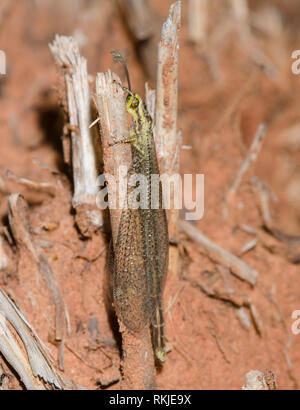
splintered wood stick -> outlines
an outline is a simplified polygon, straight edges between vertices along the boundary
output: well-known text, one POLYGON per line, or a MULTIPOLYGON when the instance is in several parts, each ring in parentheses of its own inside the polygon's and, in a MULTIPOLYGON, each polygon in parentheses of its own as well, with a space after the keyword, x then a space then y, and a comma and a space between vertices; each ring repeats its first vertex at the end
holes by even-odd
POLYGON ((17 371, 21 378, 27 389, 44 389, 41 379, 56 386, 56 388, 62 389, 60 377, 55 370, 54 363, 46 348, 41 341, 34 330, 24 316, 4 291, 0 287, 0 308, 1 312, 0 319, 0 325, 5 334, 5 338, 0 340, 0 351, 6 358, 12 367, 17 371), (10 325, 16 330, 23 343, 28 355, 28 359, 23 356, 10 330, 10 325))
POLYGON ((161 173, 168 172, 171 174, 178 171, 179 167, 178 160, 176 157, 178 145, 177 136, 177 120, 178 98, 178 52, 179 48, 178 41, 178 32, 180 27, 181 13, 181 2, 179 1, 171 5, 169 15, 162 27, 161 38, 158 49, 157 83, 156 108, 156 126, 158 138, 156 142, 156 147, 158 155, 160 159, 160 167, 161 173))
POLYGON ((253 163, 257 160, 262 144, 266 131, 266 125, 263 123, 261 123, 258 128, 251 145, 249 151, 238 172, 236 176, 234 181, 229 189, 227 194, 227 198, 232 197, 236 193, 244 175, 251 165, 253 163))
POLYGON ((62 70, 65 79, 72 145, 72 158, 74 187, 73 200, 73 205, 76 210, 77 216, 76 221, 81 231, 85 236, 89 236, 103 224, 101 211, 97 208, 96 201, 96 197, 98 192, 96 158, 93 140, 89 126, 91 122, 90 94, 88 81, 87 62, 85 58, 80 55, 78 45, 74 39, 70 37, 56 35, 55 40, 49 46, 55 59, 62 70))
MULTIPOLYGON (((181 1, 171 4, 169 15, 162 27, 161 38, 158 49, 157 83, 155 124, 156 128, 156 147, 160 169, 160 174, 165 174, 171 175, 179 173, 180 167, 180 140, 177 128, 178 86, 178 32, 180 27, 181 15, 181 1)), ((168 213, 168 224, 169 236, 175 243, 178 236, 178 229, 179 211, 175 209, 170 209, 168 213)), ((168 276, 177 276, 178 270, 178 250, 176 246, 170 245, 168 276)), ((175 194, 174 189, 172 185, 170 195, 171 199, 170 203, 174 204, 175 194)))
MULTIPOLYGON (((107 179, 110 174, 115 178, 116 184, 111 183, 108 178, 108 202, 110 210, 110 215, 113 244, 116 246, 122 210, 120 207, 122 201, 126 199, 126 192, 119 192, 118 188, 121 178, 126 178, 126 174, 120 177, 120 170, 127 170, 131 164, 131 145, 120 142, 128 139, 129 133, 126 110, 126 94, 121 86, 121 81, 117 75, 109 71, 106 73, 98 73, 96 81, 96 100, 100 121, 101 137, 103 149, 104 170, 107 179)), ((122 335, 122 339, 123 361, 122 365, 124 378, 123 383, 125 389, 152 389, 156 387, 154 361, 152 344, 149 325, 140 334, 134 334, 129 331, 120 318, 118 318, 122 335)), ((112 271, 107 273, 112 276, 112 271)))
POLYGON ((181 220, 180 225, 181 230, 189 237, 204 247, 204 248, 212 260, 231 269, 234 274, 241 279, 248 282, 253 286, 255 285, 258 278, 258 272, 252 268, 246 263, 241 259, 237 257, 229 252, 225 250, 216 244, 188 222, 181 220))
MULTIPOLYGON (((35 378, 25 355, 24 354, 6 323, 6 319, 2 312, 1 308, 0 317, 0 349, 1 353, 9 364, 17 373, 19 375, 27 390, 46 390, 42 382, 37 378, 35 378)), ((0 306, 2 308, 1 303, 0 306)))
POLYGON ((201 45, 205 40, 207 36, 208 16, 208 0, 189 0, 188 7, 188 28, 190 40, 197 44, 197 45, 201 45))
POLYGON ((83 387, 77 385, 73 382, 62 377, 55 368, 54 360, 51 354, 25 316, 3 290, 0 287, 0 351, 12 368, 17 372, 25 386, 28 390, 43 389, 53 389, 53 387, 60 390, 71 389, 80 389, 83 387), (20 340, 26 351, 26 355, 24 355, 24 350, 20 348, 20 340), (11 333, 12 328, 15 330, 11 333))
MULTIPOLYGON (((107 73, 98 73, 96 80, 96 101, 100 120, 101 138, 103 152, 104 170, 105 174, 111 175, 115 178, 116 184, 112 184, 108 179, 108 206, 110 210, 110 217, 113 241, 115 245, 117 237, 122 209, 118 206, 120 195, 124 194, 120 201, 125 200, 124 193, 120 193, 118 189, 120 181, 120 172, 124 167, 124 172, 131 166, 131 149, 130 144, 118 143, 129 138, 129 133, 126 110, 125 111, 126 101, 126 93, 120 85, 122 80, 108 69, 107 73)), ((126 173, 122 178, 126 177, 126 173)))

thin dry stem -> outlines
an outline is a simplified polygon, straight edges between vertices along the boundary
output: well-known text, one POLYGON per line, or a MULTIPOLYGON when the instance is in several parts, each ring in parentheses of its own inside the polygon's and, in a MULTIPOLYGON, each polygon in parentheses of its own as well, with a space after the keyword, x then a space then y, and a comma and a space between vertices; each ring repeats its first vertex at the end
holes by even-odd
MULTIPOLYGON (((2 315, 1 320, 2 329, 4 329, 7 337, 7 343, 9 339, 11 347, 14 351, 15 342, 13 341, 13 337, 6 323, 8 323, 13 327, 20 337, 26 349, 29 361, 29 364, 20 352, 13 357, 9 356, 10 363, 13 368, 17 369, 21 372, 20 376, 22 377, 23 373, 25 374, 25 384, 27 388, 33 388, 34 385, 37 388, 41 388, 41 384, 37 377, 41 378, 46 382, 54 385, 58 388, 62 388, 60 376, 57 373, 54 367, 54 363, 47 348, 45 346, 41 341, 34 330, 24 316, 9 298, 4 291, 0 289, 0 309, 2 315)), ((6 344, 6 353, 9 355, 10 350, 6 344)), ((4 347, 1 343, 1 349, 4 347)))
POLYGON ((60 389, 81 389, 82 387, 63 377, 58 373, 54 365, 54 361, 49 350, 43 343, 34 329, 24 315, 0 287, 0 351, 10 365, 19 375, 26 388, 31 390, 42 389, 51 389, 54 387, 60 389), (19 348, 22 344, 24 348, 19 348))
MULTIPOLYGON (((178 32, 180 27, 181 15, 181 2, 178 1, 171 6, 168 18, 162 27, 161 38, 158 49, 157 85, 156 104, 156 146, 160 169, 161 174, 166 173, 169 175, 179 173, 181 140, 177 128, 178 87, 178 32)), ((178 229, 179 211, 175 209, 170 209, 168 213, 168 224, 169 236, 176 242, 178 235, 178 229)), ((168 276, 172 277, 176 277, 178 273, 178 268, 179 260, 177 246, 170 245, 168 276)), ((171 204, 174 204, 175 194, 173 186, 170 193, 171 204)))
POLYGON ((121 81, 117 75, 109 71, 106 73, 98 73, 96 81, 96 101, 100 119, 101 136, 103 151, 104 170, 106 175, 111 175, 115 177, 116 185, 108 183, 108 205, 110 210, 110 214, 112 234, 114 245, 116 242, 122 209, 119 206, 125 198, 124 193, 120 193, 118 189, 120 181, 120 171, 121 167, 125 170, 129 168, 131 164, 131 149, 130 144, 118 143, 129 138, 129 132, 125 107, 126 105, 126 94, 120 86, 121 81), (123 194, 122 198, 119 197, 123 194))
POLYGON ((161 173, 167 172, 171 174, 177 171, 179 165, 176 157, 178 141, 177 140, 177 118, 178 96, 178 52, 179 48, 178 41, 178 31, 180 27, 181 11, 181 2, 179 0, 171 6, 168 18, 162 27, 161 38, 158 49, 157 84, 156 109, 156 126, 158 138, 156 142, 156 146, 160 163, 160 167, 161 173))
POLYGON ((258 277, 258 272, 250 267, 249 265, 239 258, 225 250, 216 244, 188 222, 184 221, 180 221, 180 227, 185 234, 205 248, 210 257, 215 261, 231 269, 234 274, 241 279, 246 281, 253 286, 255 285, 258 277))
POLYGON ((0 316, 0 347, 1 353, 7 361, 13 367, 20 377, 25 386, 29 390, 44 390, 43 384, 39 380, 35 378, 33 374, 29 364, 25 356, 18 345, 18 344, 13 335, 7 326, 5 317, 1 311, 0 316))
POLYGON ((236 194, 237 190, 240 185, 244 175, 249 168, 257 159, 261 149, 263 140, 266 132, 266 127, 264 123, 259 125, 259 126, 252 143, 248 153, 239 170, 235 178, 235 179, 227 193, 227 198, 229 198, 236 194))

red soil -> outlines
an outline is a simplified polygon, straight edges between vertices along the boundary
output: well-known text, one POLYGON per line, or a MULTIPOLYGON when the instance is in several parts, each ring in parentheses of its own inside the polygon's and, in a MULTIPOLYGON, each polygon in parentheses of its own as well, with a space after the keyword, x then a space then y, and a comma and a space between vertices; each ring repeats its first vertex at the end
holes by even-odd
MULTIPOLYGON (((253 237, 236 227, 247 224, 259 232, 259 242, 241 258, 260 273, 258 281, 254 288, 232 275, 222 276, 200 246, 181 235, 179 247, 181 259, 179 278, 168 278, 164 298, 166 312, 166 337, 171 350, 157 378, 158 389, 239 389, 244 383, 244 375, 252 369, 270 369, 276 374, 279 388, 298 388, 300 381, 300 335, 293 335, 291 313, 300 308, 299 266, 288 261, 290 252, 297 252, 297 248, 282 243, 264 231, 259 197, 253 188, 254 176, 266 182, 279 200, 270 202, 273 225, 287 234, 300 235, 299 146, 291 144, 292 127, 299 127, 300 78, 291 73, 291 50, 298 48, 300 33, 294 17, 300 9, 296 2, 250 1, 251 10, 262 16, 264 6, 271 4, 282 13, 283 27, 279 37, 254 29, 255 43, 265 54, 279 72, 273 77, 258 67, 234 26, 217 41, 200 50, 188 40, 186 2, 183 2, 183 17, 180 38, 179 111, 178 125, 182 132, 184 145, 191 145, 193 149, 182 151, 181 173, 205 173, 205 215, 195 226, 228 251, 238 255, 243 245, 253 237), (263 121, 267 123, 267 133, 259 158, 246 174, 236 196, 226 209, 224 197, 246 154, 258 126, 263 121), (243 309, 249 319, 248 328, 238 317, 239 309, 231 303, 210 297, 192 285, 193 281, 204 283, 220 293, 233 289, 235 298, 250 297, 258 313, 255 321, 247 308, 243 309)), ((146 78, 141 65, 137 59, 129 36, 119 14, 110 1, 90 2, 64 0, 53 7, 53 1, 11 2, 4 17, 0 16, 0 48, 7 54, 7 76, 1 77, 0 118, 1 141, 0 174, 7 187, 0 190, 0 214, 3 225, 7 225, 7 194, 20 191, 30 205, 30 217, 35 240, 41 245, 58 279, 70 316, 72 333, 66 338, 65 361, 65 376, 91 389, 99 388, 99 379, 103 385, 112 383, 110 388, 118 388, 120 353, 105 310, 103 290, 103 280, 107 249, 106 239, 100 231, 90 242, 79 237, 71 210, 71 184, 66 176, 58 176, 40 168, 34 161, 36 157, 54 169, 62 170, 62 152, 60 142, 62 123, 57 90, 61 88, 61 79, 48 48, 56 33, 75 35, 83 42, 81 52, 88 60, 90 75, 106 70, 112 66, 110 49, 128 50, 128 62, 134 87, 143 95, 143 85, 146 78), (6 169, 32 180, 54 182, 60 177, 66 188, 64 197, 53 197, 27 189, 3 177, 6 169)), ((54 307, 44 282, 28 255, 20 255, 5 244, 10 260, 9 268, 0 274, 0 283, 22 310, 41 338, 56 357, 57 349, 51 342, 54 323, 54 307)), ((152 0, 150 4, 160 23, 166 18, 171 1, 152 0)), ((225 11, 215 10, 211 14, 210 37, 225 20, 225 11)))

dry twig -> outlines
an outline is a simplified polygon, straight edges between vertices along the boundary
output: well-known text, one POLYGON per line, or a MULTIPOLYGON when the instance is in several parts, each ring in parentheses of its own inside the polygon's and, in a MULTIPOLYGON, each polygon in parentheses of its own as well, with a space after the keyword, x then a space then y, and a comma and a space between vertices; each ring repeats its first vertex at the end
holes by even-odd
POLYGON ((257 159, 262 145, 263 139, 265 135, 266 127, 264 123, 259 125, 259 126, 252 143, 248 153, 239 170, 237 174, 233 183, 228 191, 227 196, 228 199, 235 195, 245 173, 249 168, 257 159))
POLYGON ((120 193, 117 189, 120 185, 120 169, 128 169, 131 163, 131 149, 130 144, 117 143, 129 138, 129 133, 125 108, 126 104, 126 94, 120 86, 121 81, 117 75, 109 71, 106 73, 98 73, 96 81, 96 101, 100 119, 101 135, 101 139, 103 151, 104 171, 107 179, 109 174, 115 177, 116 184, 111 183, 108 179, 108 206, 110 210, 110 218, 113 241, 116 242, 122 208, 118 204, 118 200, 121 205, 124 199, 124 192, 120 193), (120 200, 121 193, 123 197, 120 200))
POLYGON ((198 230, 189 223, 181 220, 180 223, 180 227, 184 233, 201 245, 203 246, 211 258, 215 261, 231 269, 234 274, 241 279, 246 281, 253 286, 255 285, 258 277, 258 272, 252 268, 242 260, 239 258, 220 247, 198 230))
MULTIPOLYGON (((180 27, 181 15, 181 2, 178 1, 170 7, 169 15, 162 28, 161 37, 158 49, 157 83, 156 104, 156 147, 161 174, 173 175, 179 173, 180 159, 181 139, 177 129, 178 84, 178 32, 180 27)), ((174 244, 178 237, 178 229, 179 211, 176 209, 170 209, 168 213, 168 223, 169 237, 173 239, 174 244)), ((169 257, 169 264, 168 275, 175 278, 178 274, 179 255, 177 247, 170 244, 169 257)), ((170 203, 174 205, 176 192, 172 186, 170 192, 170 203)))
POLYGON ((78 45, 72 37, 59 36, 57 35, 53 43, 49 45, 55 59, 64 73, 67 93, 67 97, 72 144, 72 157, 74 189, 73 200, 73 204, 77 214, 76 221, 83 235, 90 236, 103 224, 101 211, 97 208, 96 201, 96 197, 98 192, 96 160, 94 144, 89 126, 91 122, 90 96, 88 80, 87 63, 86 59, 80 56, 78 45))
POLYGON ((0 288, 0 324, 1 328, 0 335, 0 348, 1 352, 12 367, 16 370, 27 389, 44 389, 43 384, 40 382, 39 377, 49 384, 61 389, 62 387, 62 380, 56 371, 48 350, 44 345, 28 322, 12 301, 8 297, 0 288), (25 358, 8 326, 8 322, 13 327, 20 337, 26 349, 29 361, 25 358))

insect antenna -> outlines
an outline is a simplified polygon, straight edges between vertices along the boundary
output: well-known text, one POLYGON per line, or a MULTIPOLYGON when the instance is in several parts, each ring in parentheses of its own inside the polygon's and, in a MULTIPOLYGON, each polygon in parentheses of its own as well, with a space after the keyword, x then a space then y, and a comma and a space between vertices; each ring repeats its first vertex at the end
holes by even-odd
MULTIPOLYGON (((113 61, 115 62, 120 61, 123 66, 127 80, 128 86, 128 91, 132 94, 131 90, 131 86, 128 69, 125 61, 123 57, 120 53, 120 52, 116 50, 112 50, 111 53, 113 56, 113 61)), ((122 88, 126 89, 125 87, 122 88)))

